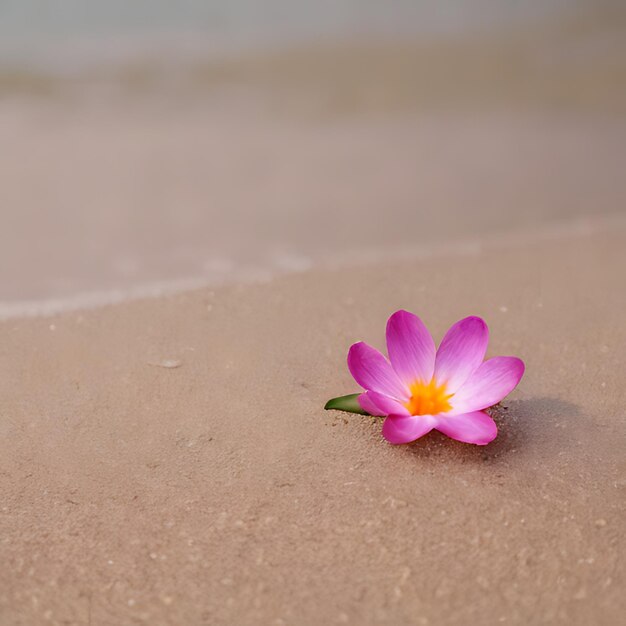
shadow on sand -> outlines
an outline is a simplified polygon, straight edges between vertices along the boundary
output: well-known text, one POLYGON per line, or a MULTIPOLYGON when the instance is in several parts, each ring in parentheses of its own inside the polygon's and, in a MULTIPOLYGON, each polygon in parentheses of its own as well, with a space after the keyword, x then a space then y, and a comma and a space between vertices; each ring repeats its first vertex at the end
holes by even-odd
POLYGON ((551 397, 543 397, 501 403, 487 410, 498 426, 498 435, 494 441, 485 446, 470 445, 455 441, 436 431, 432 432, 404 448, 406 453, 420 457, 441 456, 444 452, 463 462, 490 462, 514 452, 521 452, 530 447, 543 449, 547 446, 562 445, 563 432, 554 428, 555 424, 581 416, 580 408, 572 403, 551 397), (557 435, 560 443, 556 443, 557 435))

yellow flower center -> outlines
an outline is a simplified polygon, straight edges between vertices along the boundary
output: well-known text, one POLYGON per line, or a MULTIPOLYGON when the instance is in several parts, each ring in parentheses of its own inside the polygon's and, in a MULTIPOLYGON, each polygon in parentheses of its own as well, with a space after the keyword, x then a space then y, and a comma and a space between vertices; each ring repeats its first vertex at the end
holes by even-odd
POLYGON ((455 394, 446 394, 446 384, 438 385, 434 379, 427 386, 421 382, 416 382, 410 385, 411 397, 405 406, 412 415, 434 415, 447 412, 452 408, 448 400, 455 394))

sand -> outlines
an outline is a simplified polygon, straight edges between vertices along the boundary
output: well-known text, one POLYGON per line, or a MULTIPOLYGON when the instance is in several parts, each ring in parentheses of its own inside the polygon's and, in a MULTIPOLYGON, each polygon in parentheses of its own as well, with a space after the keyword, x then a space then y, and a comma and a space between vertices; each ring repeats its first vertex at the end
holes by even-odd
POLYGON ((0 623, 5 624, 374 624, 617 624, 624 613, 624 391, 626 226, 618 219, 607 226, 509 244, 495 240, 473 251, 428 259, 420 258, 281 277, 266 284, 206 289, 47 318, 7 320, 0 325, 0 489, 0 623), (523 357, 528 370, 518 389, 494 412, 501 434, 487 448, 461 444, 434 433, 411 445, 395 447, 381 439, 379 419, 322 410, 327 398, 356 390, 344 364, 348 345, 361 338, 381 347, 386 316, 401 306, 420 313, 438 339, 452 322, 469 313, 484 316, 491 328, 490 355, 513 354, 523 357))

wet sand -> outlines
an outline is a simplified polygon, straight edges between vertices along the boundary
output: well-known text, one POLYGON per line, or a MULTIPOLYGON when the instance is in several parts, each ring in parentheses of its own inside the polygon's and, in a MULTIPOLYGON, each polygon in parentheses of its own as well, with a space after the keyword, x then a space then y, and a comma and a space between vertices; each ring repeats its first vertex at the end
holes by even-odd
POLYGON ((286 118, 255 112, 250 115, 213 104, 172 108, 133 100, 109 106, 43 103, 0 106, 0 136, 11 149, 0 152, 0 202, 7 227, 0 230, 0 317, 47 309, 41 302, 84 294, 78 306, 110 301, 117 291, 126 294, 147 284, 219 283, 259 278, 333 262, 339 265, 378 253, 383 258, 418 249, 427 254, 440 245, 485 240, 515 231, 531 231, 620 213, 626 193, 622 164, 626 159, 626 122, 601 114, 577 116, 532 112, 428 112, 412 115, 370 115, 320 120, 286 118), (92 291, 103 292, 102 297, 89 298, 92 291))
POLYGON ((384 258, 407 249, 428 252, 439 244, 479 239, 622 212, 626 191, 622 165, 626 159, 626 12, 615 4, 603 2, 567 10, 551 19, 478 33, 420 39, 375 37, 284 46, 220 58, 210 54, 186 59, 128 59, 117 64, 46 76, 49 89, 27 89, 19 79, 19 70, 0 64, 0 202, 5 227, 0 230, 0 317, 68 307, 67 299, 80 295, 71 306, 88 306, 156 290, 167 283, 179 287, 205 282, 219 284, 304 269, 329 261, 352 261, 373 250, 384 258))
POLYGON ((5 624, 420 624, 617 624, 624 613, 624 392, 626 227, 618 220, 606 228, 507 245, 495 241, 463 256, 413 260, 280 277, 267 284, 207 289, 42 319, 4 321, 0 326, 0 490, 0 623, 5 624), (518 389, 494 412, 501 431, 495 442, 485 448, 456 443, 434 432, 411 446, 392 447, 381 438, 378 419, 323 411, 327 398, 356 390, 344 365, 348 345, 361 338, 381 347, 386 316, 401 306, 420 313, 438 340, 450 323, 467 314, 481 314, 491 326, 490 355, 513 354, 523 357, 528 370, 518 389))

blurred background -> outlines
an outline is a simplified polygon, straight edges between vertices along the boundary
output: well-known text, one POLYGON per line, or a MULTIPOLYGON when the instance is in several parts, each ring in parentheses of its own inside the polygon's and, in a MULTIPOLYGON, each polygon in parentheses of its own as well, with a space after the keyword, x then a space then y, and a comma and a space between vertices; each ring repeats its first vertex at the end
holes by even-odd
POLYGON ((388 0, 178 0, 0 0, 0 315, 4 317, 90 304, 198 285, 270 278, 279 273, 407 254, 447 254, 476 247, 493 237, 523 238, 595 226, 624 215, 626 146, 626 3, 602 1, 388 0))

